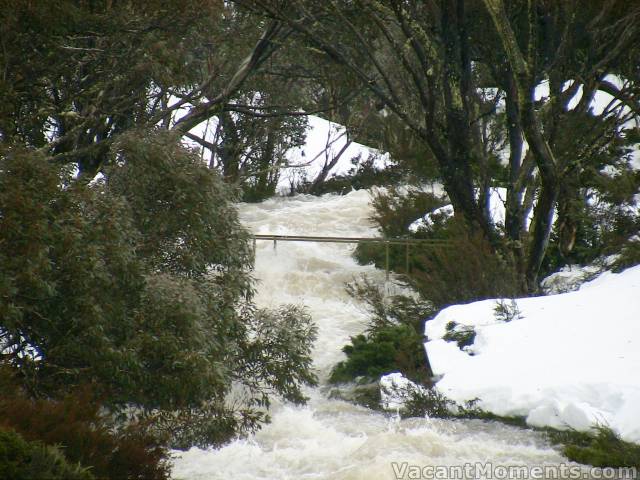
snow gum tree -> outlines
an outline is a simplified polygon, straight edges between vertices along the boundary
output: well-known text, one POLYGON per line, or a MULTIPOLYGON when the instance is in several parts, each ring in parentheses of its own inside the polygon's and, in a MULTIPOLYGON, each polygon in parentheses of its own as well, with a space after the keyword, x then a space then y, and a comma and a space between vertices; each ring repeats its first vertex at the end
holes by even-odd
MULTIPOLYGON (((276 40, 282 32, 277 21, 244 22, 229 3, 213 0, 178 2, 103 1, 13 2, 0 9, 0 326, 1 361, 15 370, 31 396, 54 400, 73 387, 88 385, 112 414, 132 415, 154 432, 167 435, 177 447, 218 444, 255 429, 267 419, 268 406, 274 396, 303 403, 302 386, 315 383, 310 354, 316 331, 309 316, 300 306, 286 306, 271 312, 254 306, 253 252, 250 234, 240 225, 234 204, 241 194, 183 142, 193 127, 210 118, 243 109, 242 99, 257 88, 246 85, 253 71, 277 50, 276 40)), ((257 162, 270 162, 277 146, 257 155, 257 162)), ((276 145, 281 121, 266 129, 276 145)))
POLYGON ((506 252, 519 272, 521 290, 535 292, 552 233, 557 233, 562 256, 572 254, 579 217, 595 194, 594 186, 606 166, 613 167, 622 178, 628 173, 629 149, 634 130, 628 121, 638 117, 638 58, 640 6, 623 1, 598 2, 526 0, 376 1, 372 0, 315 2, 296 0, 285 4, 265 0, 238 2, 290 27, 309 48, 318 50, 358 81, 371 100, 386 116, 371 117, 370 123, 398 123, 423 145, 422 163, 434 161, 456 215, 464 219, 470 229, 481 231, 497 251, 506 252), (493 224, 489 211, 490 187, 506 187, 506 218, 502 229, 493 224), (605 95, 610 104, 594 108, 593 100, 605 95))
POLYGON ((114 413, 132 407, 158 431, 168 433, 176 446, 219 443, 238 433, 256 428, 265 417, 272 394, 296 402, 304 402, 301 386, 314 383, 310 353, 316 330, 306 312, 292 305, 275 312, 260 311, 252 304, 253 282, 250 274, 253 258, 251 238, 241 226, 232 202, 234 195, 215 172, 177 142, 175 135, 137 132, 122 136, 110 152, 114 159, 103 179, 87 185, 74 179, 68 168, 56 167, 31 150, 3 149, 0 166, 0 336, 3 347, 2 363, 13 365, 33 396, 57 397, 73 386, 90 384, 114 413))

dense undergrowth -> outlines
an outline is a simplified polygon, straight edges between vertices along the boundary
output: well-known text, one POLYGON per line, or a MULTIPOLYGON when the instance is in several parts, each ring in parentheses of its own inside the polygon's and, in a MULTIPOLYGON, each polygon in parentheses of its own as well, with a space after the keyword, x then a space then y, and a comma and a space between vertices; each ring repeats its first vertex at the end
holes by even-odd
POLYGON ((0 427, 49 446, 60 445, 69 462, 81 464, 99 479, 163 479, 169 476, 168 448, 221 445, 240 435, 251 434, 268 420, 267 410, 274 395, 297 404, 306 402, 302 385, 315 385, 311 354, 316 328, 304 308, 291 305, 272 310, 258 309, 253 302, 254 280, 251 274, 254 256, 249 234, 239 222, 233 193, 216 173, 205 166, 197 154, 181 145, 177 136, 156 132, 138 132, 120 136, 112 151, 113 161, 102 177, 90 183, 76 177, 72 169, 47 162, 39 151, 2 145, 0 159, 0 366, 5 386, 0 389, 0 427), (242 397, 235 396, 235 388, 242 389, 242 397))
POLYGON ((616 468, 633 467, 640 470, 640 445, 624 441, 610 428, 601 425, 596 427, 590 432, 578 432, 573 430, 561 431, 548 431, 549 436, 553 442, 562 446, 562 453, 572 461, 597 467, 607 467, 616 468))
MULTIPOLYGON (((351 339, 351 343, 343 348, 348 358, 336 366, 331 377, 332 382, 345 382, 356 379, 366 382, 374 380, 384 374, 399 371, 409 378, 424 384, 430 383, 432 374, 424 350, 424 322, 448 305, 495 297, 512 298, 520 293, 514 267, 507 257, 497 254, 482 236, 468 231, 462 223, 442 215, 433 217, 432 225, 415 233, 415 238, 447 240, 447 247, 413 246, 409 250, 403 246, 389 246, 389 266, 398 276, 399 281, 414 291, 415 296, 399 295, 386 297, 381 287, 373 285, 367 278, 355 281, 347 287, 348 293, 366 306, 370 314, 370 323, 366 332, 351 339)), ((421 212, 442 206, 443 200, 430 193, 411 191, 402 196, 392 190, 391 194, 379 192, 374 196, 374 214, 371 219, 377 223, 385 236, 395 238, 402 234, 421 212)), ((361 263, 373 263, 380 268, 386 267, 386 246, 377 244, 359 244, 355 252, 356 259, 361 263)), ((459 332, 452 329, 449 335, 467 337, 470 332, 459 332)))
POLYGON ((347 382, 357 379, 365 382, 369 382, 378 378, 383 375, 399 369, 411 378, 426 378, 424 349, 420 346, 422 338, 410 325, 392 325, 378 329, 370 335, 359 335, 351 338, 351 344, 344 346, 343 351, 347 357, 346 361, 338 363, 332 371, 330 382, 334 383, 347 382))
POLYGON ((433 307, 431 303, 422 301, 419 297, 414 298, 403 295, 386 296, 382 288, 374 284, 365 276, 347 285, 347 291, 350 296, 363 303, 371 317, 366 332, 351 338, 351 343, 342 348, 348 359, 340 362, 334 367, 330 379, 331 383, 343 383, 355 380, 364 383, 375 381, 381 376, 392 371, 402 371, 407 377, 419 382, 428 382, 431 374, 423 347, 424 337, 422 333, 422 321, 433 314, 433 307))
POLYGON ((95 478, 88 469, 78 465, 71 464, 65 457, 60 448, 34 441, 29 442, 16 432, 9 430, 0 429, 0 478, 16 480, 31 480, 36 479, 59 480, 94 480, 95 478))
MULTIPOLYGON (((3 393, 0 399, 0 431, 4 433, 3 439, 6 457, 0 461, 0 468, 12 468, 12 462, 19 464, 30 476, 24 478, 67 478, 111 480, 136 479, 163 480, 170 477, 169 453, 165 439, 153 435, 144 423, 136 422, 126 424, 104 415, 101 406, 102 402, 89 385, 74 389, 60 399, 31 397, 21 386, 15 375, 6 367, 0 371, 0 385, 3 393), (8 453, 12 448, 15 453, 8 453)), ((4 476, 0 474, 0 478, 23 478, 18 476, 4 476)))
MULTIPOLYGON (((478 231, 470 230, 462 220, 450 217, 445 211, 437 210, 446 202, 432 193, 415 190, 402 191, 392 189, 387 192, 379 191, 373 195, 372 204, 374 212, 370 218, 379 228, 383 236, 389 238, 404 238, 445 242, 444 246, 424 245, 390 245, 388 267, 394 272, 426 301, 430 302, 437 310, 453 304, 498 297, 507 298, 525 293, 519 282, 515 261, 505 250, 492 244, 478 231), (410 232, 409 226, 430 211, 435 211, 423 225, 410 232)), ((355 257, 360 264, 374 263, 378 268, 386 268, 387 247, 383 245, 362 243, 356 248, 355 257)))

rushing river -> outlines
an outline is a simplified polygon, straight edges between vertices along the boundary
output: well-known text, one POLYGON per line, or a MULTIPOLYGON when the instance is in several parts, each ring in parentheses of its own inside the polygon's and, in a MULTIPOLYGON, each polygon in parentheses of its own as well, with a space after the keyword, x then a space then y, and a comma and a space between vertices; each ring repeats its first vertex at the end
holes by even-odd
MULTIPOLYGON (((425 419, 400 420, 393 415, 376 412, 342 401, 327 398, 328 387, 324 384, 332 365, 343 358, 341 349, 350 336, 363 331, 367 322, 366 313, 345 294, 344 283, 364 273, 384 282, 384 274, 370 266, 358 266, 351 256, 354 246, 345 244, 279 242, 275 250, 273 242, 258 241, 255 277, 259 279, 257 304, 267 307, 288 303, 301 303, 307 306, 320 331, 313 358, 322 384, 306 393, 311 399, 304 408, 277 403, 272 410, 272 422, 251 438, 236 441, 218 450, 191 449, 175 460, 174 478, 188 480, 221 479, 247 480, 266 479, 280 480, 323 479, 395 479, 404 467, 404 478, 428 478, 407 476, 417 472, 416 467, 472 464, 490 462, 494 465, 537 466, 557 464, 565 460, 535 433, 490 422, 425 419)), ((241 206, 241 215, 244 223, 255 233, 343 236, 372 236, 376 233, 369 221, 369 194, 363 190, 345 196, 299 197, 269 200, 260 204, 241 206)))

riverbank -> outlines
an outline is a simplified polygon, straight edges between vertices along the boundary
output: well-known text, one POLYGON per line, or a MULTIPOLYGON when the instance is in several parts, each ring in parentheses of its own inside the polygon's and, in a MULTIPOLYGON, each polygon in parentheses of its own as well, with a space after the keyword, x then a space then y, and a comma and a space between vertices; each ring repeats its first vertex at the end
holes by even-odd
POLYGON ((436 389, 459 405, 475 399, 479 408, 497 415, 524 417, 528 425, 585 431, 596 425, 607 425, 627 441, 640 443, 640 379, 637 374, 640 370, 640 266, 628 269, 618 274, 606 272, 579 287, 576 291, 561 294, 512 300, 486 300, 465 305, 456 305, 443 310, 425 325, 426 342, 425 347, 435 374, 440 377, 436 389), (461 347, 454 341, 447 341, 455 331, 475 334, 471 345, 461 347))

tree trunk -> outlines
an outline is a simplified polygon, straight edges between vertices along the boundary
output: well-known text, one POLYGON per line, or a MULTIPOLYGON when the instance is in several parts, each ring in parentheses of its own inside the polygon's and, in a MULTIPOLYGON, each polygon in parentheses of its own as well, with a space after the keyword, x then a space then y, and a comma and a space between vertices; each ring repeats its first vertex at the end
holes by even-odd
POLYGON ((222 167, 223 176, 228 183, 236 183, 239 178, 240 169, 239 148, 239 139, 235 123, 228 112, 224 112, 219 116, 219 120, 223 133, 221 145, 218 150, 222 167))
POLYGON ((309 193, 316 194, 322 184, 326 179, 328 175, 348 148, 352 143, 351 139, 347 138, 345 145, 341 148, 339 152, 333 156, 333 157, 329 162, 325 161, 325 164, 321 170, 313 181, 309 189, 309 193))
MULTIPOLYGON (((525 136, 538 168, 542 187, 534 213, 534 223, 529 245, 526 273, 527 289, 532 292, 537 290, 538 274, 548 246, 551 230, 553 215, 558 194, 558 176, 556 159, 542 131, 542 127, 535 111, 534 98, 535 83, 532 77, 531 54, 527 60, 521 50, 504 8, 503 0, 484 0, 485 6, 492 19, 502 46, 509 63, 511 80, 515 88, 520 121, 525 136)), ((530 26, 529 50, 533 50, 530 43, 535 41, 535 16, 529 15, 530 26)))
POLYGON ((538 288, 538 277, 541 266, 544 259, 549 242, 554 212, 558 194, 558 188, 557 184, 543 184, 534 212, 534 223, 529 248, 526 276, 528 291, 535 292, 538 288))
POLYGON ((446 152, 434 151, 442 171, 446 190, 457 213, 462 213, 472 229, 480 228, 492 244, 495 234, 482 206, 476 197, 471 166, 480 156, 479 137, 473 133, 470 116, 472 104, 471 64, 464 8, 465 4, 464 0, 458 0, 454 2, 442 2, 442 11, 441 24, 444 43, 444 59, 442 73, 442 81, 446 116, 445 143, 446 152))
POLYGON ((505 91, 506 95, 505 102, 506 106, 507 128, 510 148, 509 165, 509 181, 507 192, 505 215, 505 234, 509 242, 522 291, 527 291, 526 270, 526 255, 522 235, 525 230, 527 213, 523 204, 525 186, 530 183, 531 169, 528 164, 523 166, 524 143, 517 101, 517 89, 512 77, 507 74, 505 91))

